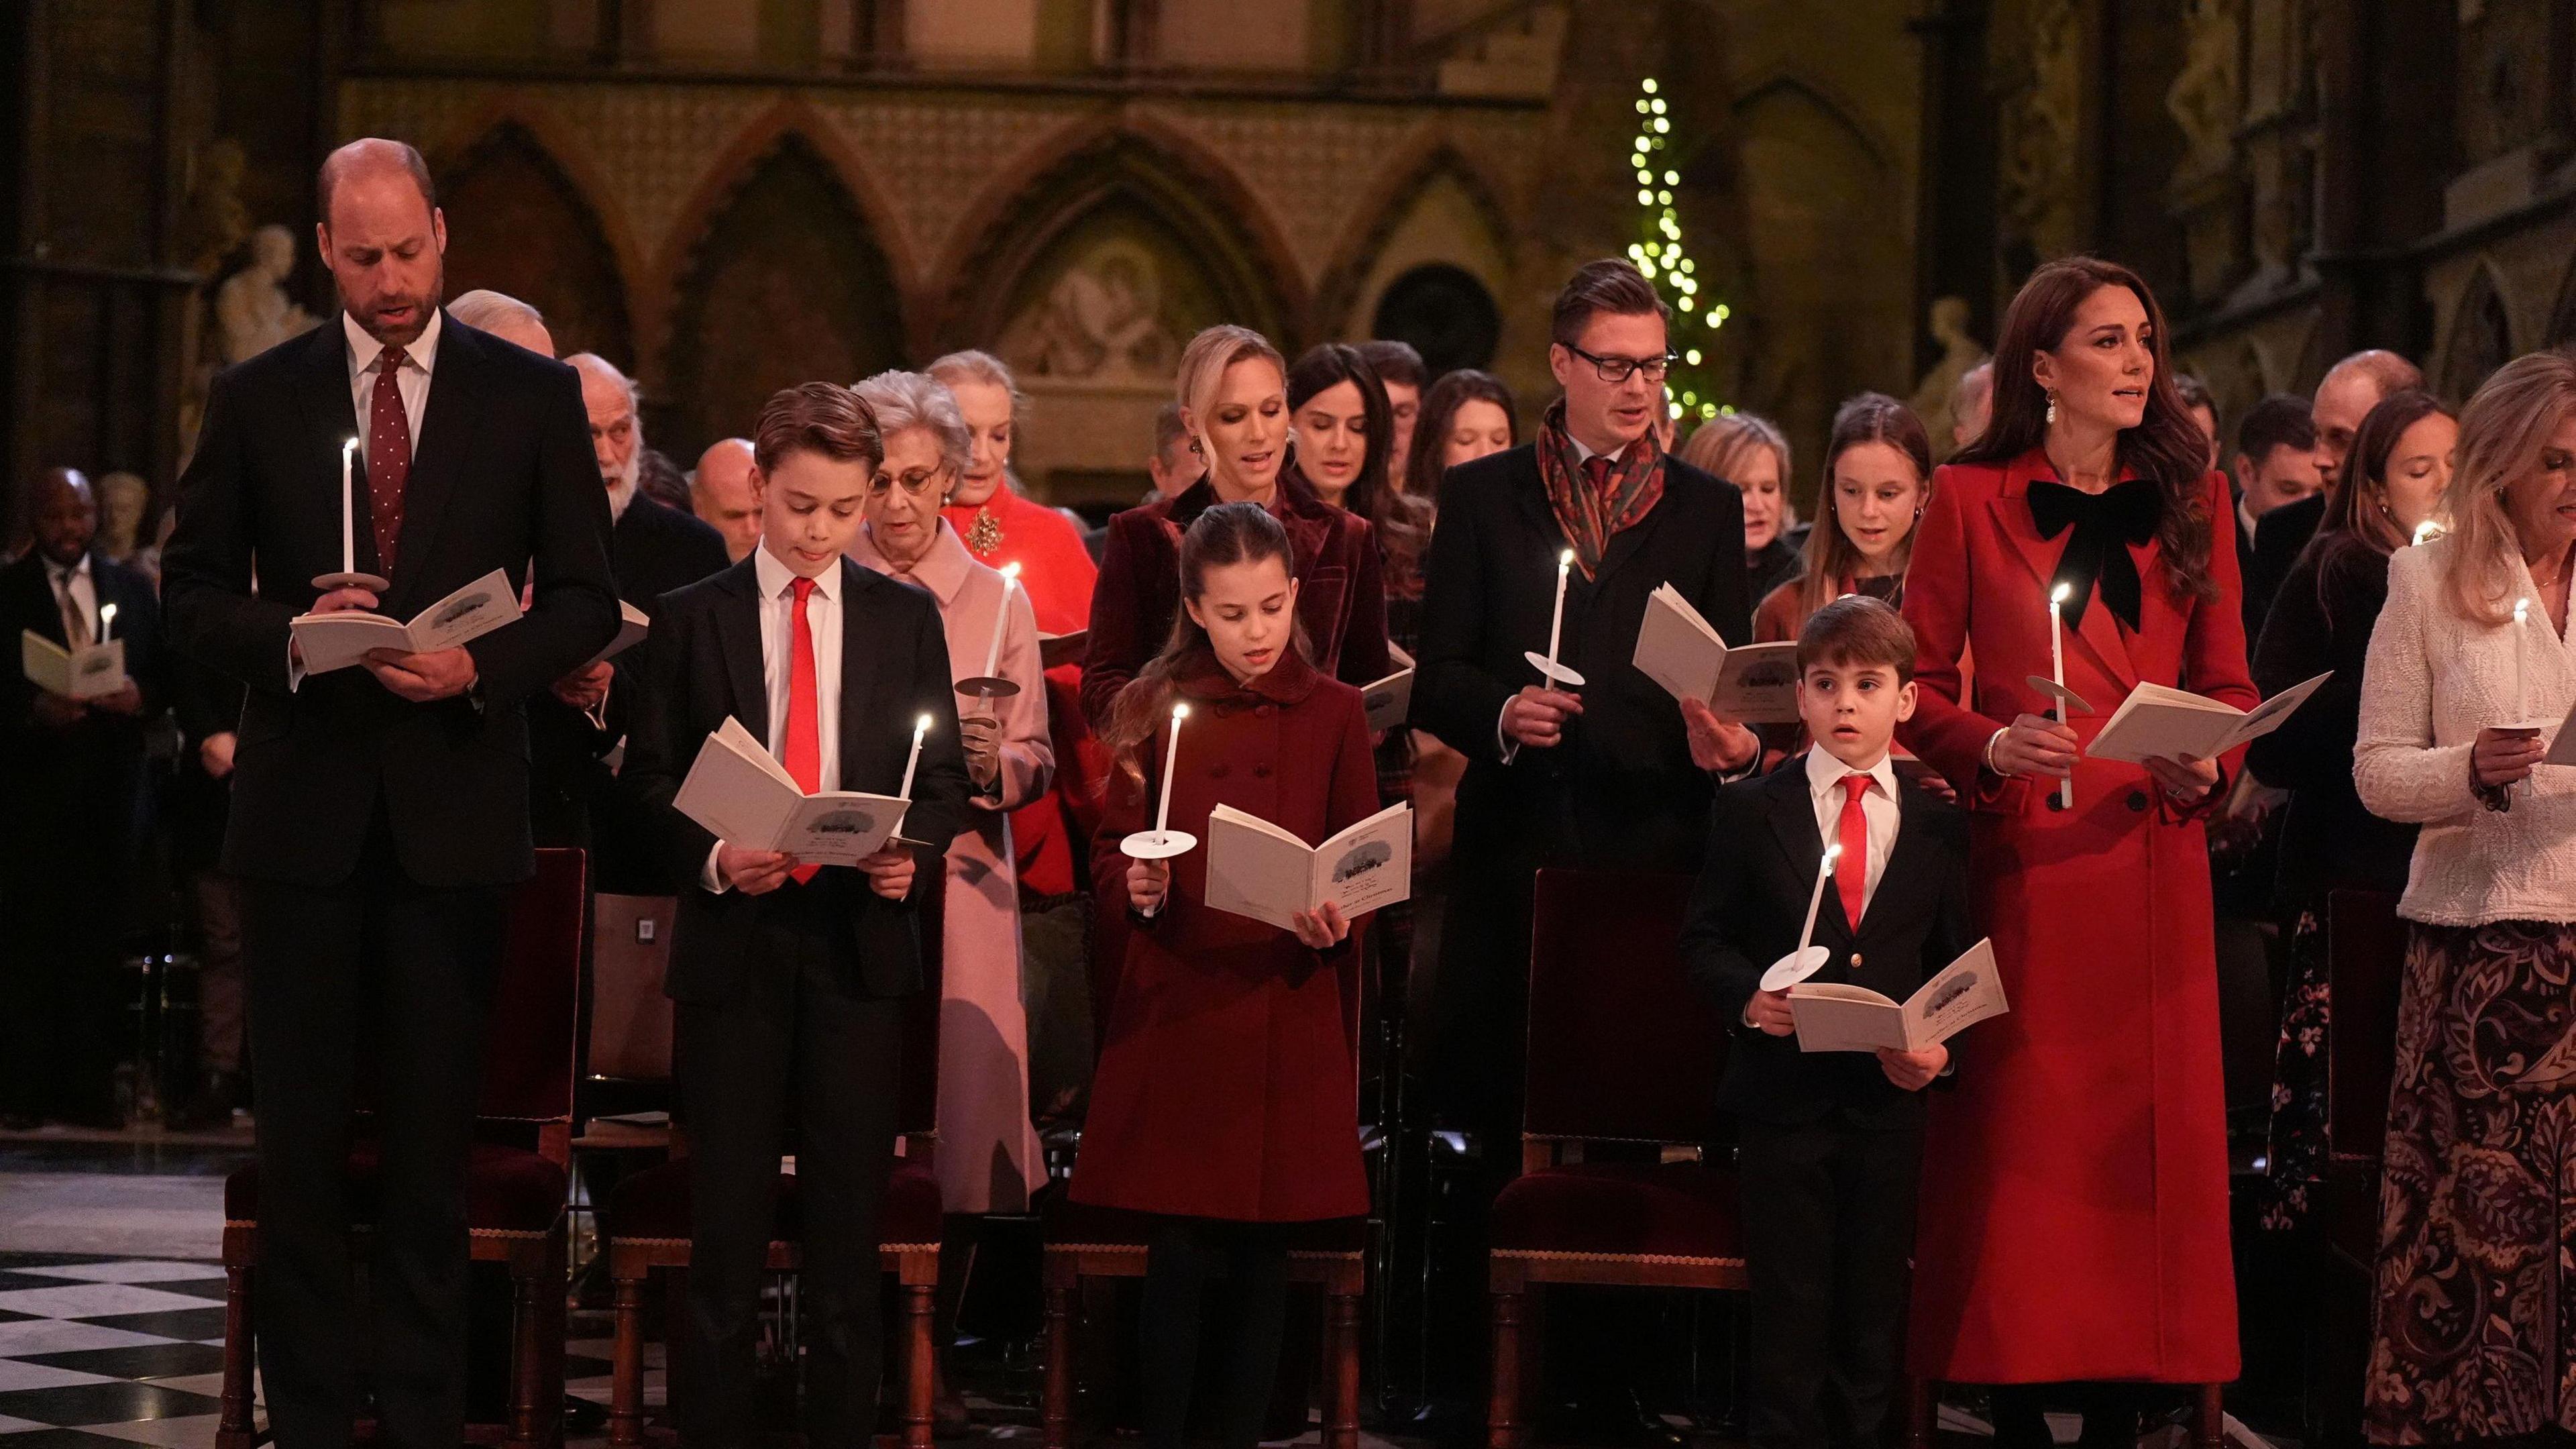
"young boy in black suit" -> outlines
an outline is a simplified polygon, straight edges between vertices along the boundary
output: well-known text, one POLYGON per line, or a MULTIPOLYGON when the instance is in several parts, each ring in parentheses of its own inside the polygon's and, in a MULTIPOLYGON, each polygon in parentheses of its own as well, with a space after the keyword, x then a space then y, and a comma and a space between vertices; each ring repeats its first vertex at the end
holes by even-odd
POLYGON ((673 878, 691 882, 678 904, 667 990, 676 1002, 675 1050, 682 1120, 691 1145, 692 1262, 678 1379, 686 1380, 681 1441, 692 1449, 745 1443, 758 1432, 753 1380, 765 1252, 786 1125, 795 1120, 804 1254, 801 1308, 808 1443, 863 1446, 873 1433, 881 1353, 877 1212, 893 1159, 904 997, 923 987, 915 898, 917 862, 938 860, 964 819, 969 791, 941 618, 932 596, 846 559, 883 446, 873 413, 851 389, 811 382, 775 394, 760 414, 753 481, 762 514, 763 541, 743 562, 661 598, 625 761, 673 878), (913 846, 890 845, 854 867, 817 866, 717 839, 672 804, 702 742, 730 715, 765 743, 804 789, 896 793, 919 717, 930 717, 902 830, 913 846))
POLYGON ((1799 710, 1815 747, 1767 775, 1724 787, 1714 802, 1708 848, 1682 941, 1687 972, 1736 1030, 1719 1100, 1740 1119, 1739 1166, 1754 1335, 1749 1441, 1759 1449, 1876 1449, 1894 1396, 1923 1131, 1922 1090, 1950 1069, 1949 1051, 1801 1054, 1786 992, 1760 989, 1765 969, 1795 949, 1829 842, 1842 847, 1816 916, 1812 940, 1829 954, 1810 980, 1858 985, 1901 1001, 1974 943, 1966 900, 1967 837, 1963 815, 1896 774, 1889 760, 1893 731, 1914 710, 1914 635, 1899 613, 1876 600, 1850 595, 1816 610, 1799 636, 1799 710))

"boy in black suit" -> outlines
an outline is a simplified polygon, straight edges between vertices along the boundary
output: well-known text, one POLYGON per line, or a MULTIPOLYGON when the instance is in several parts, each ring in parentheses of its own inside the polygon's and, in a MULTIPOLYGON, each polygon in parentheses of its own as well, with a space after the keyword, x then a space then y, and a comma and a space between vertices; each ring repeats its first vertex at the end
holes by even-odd
POLYGON ((691 1142, 692 1262, 681 1356, 683 1443, 692 1449, 746 1443, 758 1430, 753 1381, 765 1254, 786 1124, 798 1121, 807 1441, 862 1446, 874 1431, 880 1352, 877 1210, 893 1159, 903 999, 924 985, 914 897, 917 861, 938 860, 964 819, 969 795, 941 617, 931 595, 846 560, 883 446, 874 415, 851 389, 811 382, 775 394, 759 418, 754 479, 764 537, 748 559, 660 600, 624 769, 647 806, 664 866, 682 881, 667 988, 677 1004, 675 1045, 682 1117, 691 1142), (717 839, 672 804, 703 741, 730 715, 765 743, 804 789, 896 793, 919 716, 931 717, 902 829, 914 846, 890 845, 854 868, 818 867, 717 839))
POLYGON ((1737 1029, 1719 1099, 1738 1119, 1742 1207, 1755 1336, 1749 1440, 1759 1449, 1876 1449, 1893 1399, 1922 1141, 1922 1089, 1950 1069, 1949 1051, 1801 1054, 1786 992, 1760 989, 1765 968, 1794 950, 1829 840, 1843 847, 1815 918, 1813 941, 1829 954, 1811 980, 1859 985, 1901 1001, 1973 943, 1966 900, 1965 817, 1894 773, 1889 756, 1893 731, 1914 710, 1914 636, 1901 616, 1883 603, 1859 596, 1837 599, 1812 615, 1799 636, 1800 716, 1817 744, 1803 759, 1719 791, 1682 947, 1690 977, 1737 1029))

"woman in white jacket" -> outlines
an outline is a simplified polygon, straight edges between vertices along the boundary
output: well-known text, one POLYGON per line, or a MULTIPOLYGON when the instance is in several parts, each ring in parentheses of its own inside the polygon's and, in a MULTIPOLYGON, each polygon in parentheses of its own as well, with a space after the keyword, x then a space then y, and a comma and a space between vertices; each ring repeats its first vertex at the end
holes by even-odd
POLYGON ((2353 773, 2360 798, 2376 815, 2422 825, 2399 913, 2411 923, 2385 1154, 2374 1343, 2366 1392, 2367 1434, 2376 1443, 2452 1442, 2576 1429, 2576 1382, 2554 1372, 2576 1349, 2576 1135, 2576 768, 2541 762, 2576 694, 2576 653, 2568 642, 2571 559, 2576 559, 2576 357, 2540 352, 2501 367, 2461 412, 2455 475, 2443 499, 2449 535, 2392 556, 2389 596, 2369 644, 2353 773))

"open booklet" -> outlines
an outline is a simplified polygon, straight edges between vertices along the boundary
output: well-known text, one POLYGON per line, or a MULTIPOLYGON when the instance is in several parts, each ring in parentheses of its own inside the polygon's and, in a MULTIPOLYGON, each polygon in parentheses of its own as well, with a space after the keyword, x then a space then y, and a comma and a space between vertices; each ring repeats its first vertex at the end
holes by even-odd
POLYGON ((1388 650, 1391 662, 1398 666, 1394 672, 1361 688, 1367 725, 1372 732, 1392 729, 1403 725, 1408 717, 1410 700, 1415 673, 1415 660, 1400 647, 1390 644, 1388 650))
POLYGON ((852 866, 881 849, 900 824, 910 802, 900 798, 840 791, 805 794, 785 769, 738 721, 729 716, 702 746, 674 800, 676 809, 726 842, 746 850, 788 851, 804 864, 852 866))
POLYGON ((1803 982, 1789 989, 1789 1002, 1802 1052, 1897 1050, 1915 1052, 1943 1042, 1969 1026, 2009 1010, 1989 940, 1981 940, 1901 1004, 1877 992, 1846 984, 1803 982))
POLYGON ((116 694, 129 683, 124 664, 124 641, 120 638, 67 650, 32 630, 22 630, 22 670, 26 678, 47 692, 80 701, 116 694))
POLYGON ((1063 634, 1039 634, 1039 643, 1042 669, 1052 669, 1065 664, 1082 662, 1087 645, 1088 630, 1086 628, 1063 634))
POLYGON ((422 610, 407 623, 365 610, 302 614, 291 620, 292 636, 308 676, 357 665, 375 648, 422 654, 457 647, 522 618, 518 595, 498 568, 422 610))
POLYGON ((642 642, 649 632, 649 618, 633 604, 620 601, 620 630, 609 644, 588 662, 593 665, 612 659, 642 642))
POLYGON ((1412 821, 1410 804, 1399 803, 1352 825, 1311 849, 1297 836, 1257 816, 1220 804, 1211 812, 1207 843, 1206 905, 1293 931, 1293 913, 1318 911, 1326 902, 1337 903, 1346 919, 1409 898, 1411 882, 1412 821))
POLYGON ((1719 714, 1744 723, 1791 723, 1798 720, 1796 646, 1788 642, 1730 647, 1686 599, 1667 582, 1650 594, 1633 655, 1633 664, 1679 699, 1699 698, 1719 714))
POLYGON ((2331 671, 2306 680, 2246 712, 2198 694, 2152 683, 2140 683, 2119 706, 2086 751, 2089 757, 2138 763, 2154 757, 2210 759, 2275 730, 2331 675, 2331 671))

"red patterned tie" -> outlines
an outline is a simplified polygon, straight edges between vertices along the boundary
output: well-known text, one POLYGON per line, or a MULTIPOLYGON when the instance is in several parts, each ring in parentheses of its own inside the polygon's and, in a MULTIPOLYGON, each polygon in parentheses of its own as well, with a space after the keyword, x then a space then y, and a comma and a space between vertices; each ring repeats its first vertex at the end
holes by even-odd
POLYGON ((1847 922, 1856 932, 1863 914, 1868 858, 1868 827, 1862 801, 1874 777, 1866 774, 1847 774, 1841 782, 1845 796, 1838 823, 1839 854, 1834 875, 1847 922))
POLYGON ((397 379, 406 354, 389 344, 379 357, 370 408, 367 473, 371 520, 380 570, 390 579, 402 524, 403 502, 412 453, 409 422, 397 379))
MULTIPOLYGON (((808 600, 817 585, 813 579, 800 576, 792 581, 794 595, 790 651, 788 711, 782 763, 799 786, 809 794, 821 790, 818 693, 815 644, 808 611, 808 600)), ((800 865, 791 875, 799 884, 811 880, 820 866, 800 865)))

